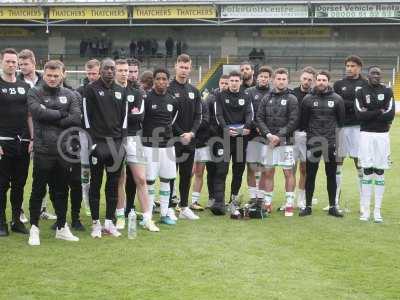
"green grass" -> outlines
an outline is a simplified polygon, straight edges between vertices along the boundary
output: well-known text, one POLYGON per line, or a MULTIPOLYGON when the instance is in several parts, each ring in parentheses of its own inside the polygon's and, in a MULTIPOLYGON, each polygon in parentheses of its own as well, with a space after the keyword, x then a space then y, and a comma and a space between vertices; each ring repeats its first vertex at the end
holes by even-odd
MULTIPOLYGON (((305 218, 285 218, 277 212, 265 220, 234 221, 227 217, 215 217, 206 212, 200 213, 201 219, 195 222, 181 221, 175 228, 161 226, 161 233, 151 233, 140 230, 136 240, 127 240, 125 231, 123 237, 117 239, 108 237, 100 240, 91 239, 88 232, 78 234, 81 240, 78 244, 54 240, 54 233, 50 229, 51 221, 41 222, 41 247, 28 247, 26 236, 14 234, 0 240, 0 299, 93 299, 239 299, 400 299, 400 266, 399 259, 400 231, 399 200, 400 188, 398 176, 400 172, 400 127, 398 119, 391 130, 393 168, 386 174, 386 191, 383 204, 384 224, 362 223, 358 220, 358 191, 355 172, 352 162, 348 160, 345 164, 342 196, 347 198, 352 211, 340 220, 329 217, 321 209, 328 203, 325 188, 324 169, 320 168, 316 193, 319 202, 315 207, 313 216, 305 218)), ((275 207, 283 198, 283 175, 279 171, 275 193, 275 207)), ((84 223, 89 227, 90 219, 83 216, 84 223)), ((202 202, 206 202, 206 191, 202 191, 202 202)), ((27 200, 30 189, 29 181, 26 196, 27 200)), ((246 195, 246 187, 243 185, 242 194, 246 195)))

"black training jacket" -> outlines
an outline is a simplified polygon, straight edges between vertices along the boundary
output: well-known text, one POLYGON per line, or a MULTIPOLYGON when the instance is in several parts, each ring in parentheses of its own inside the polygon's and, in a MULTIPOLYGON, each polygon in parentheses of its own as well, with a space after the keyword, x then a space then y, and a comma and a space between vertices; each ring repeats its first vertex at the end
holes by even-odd
POLYGON ((85 87, 83 101, 83 109, 84 127, 89 133, 92 138, 96 140, 103 140, 107 137, 117 139, 121 139, 126 135, 127 123, 127 98, 125 88, 114 83, 109 87, 106 86, 102 79, 93 82, 85 87))
POLYGON ((230 125, 243 124, 245 129, 251 129, 253 118, 253 110, 251 100, 247 92, 240 91, 236 93, 234 93, 228 90, 217 93, 214 105, 215 115, 216 119, 219 129, 219 134, 222 134, 224 130, 227 134, 229 131, 230 125))
POLYGON ((374 132, 388 132, 390 128, 390 125, 394 118, 395 114, 395 102, 393 98, 393 93, 391 89, 383 85, 374 86, 368 85, 357 91, 356 95, 355 108, 356 115, 361 124, 360 125, 361 131, 374 132))
POLYGON ((368 81, 364 78, 360 76, 359 78, 355 79, 348 78, 346 77, 340 80, 335 82, 333 88, 335 93, 341 96, 344 102, 346 116, 344 121, 343 126, 352 126, 360 124, 356 116, 354 107, 356 91, 367 85, 368 85, 368 81))
POLYGON ((332 147, 336 147, 336 129, 344 124, 345 112, 343 99, 329 87, 327 90, 321 93, 313 89, 311 93, 305 96, 303 100, 301 112, 301 128, 305 130, 307 134, 307 140, 310 145, 318 144, 321 142, 320 138, 322 138, 328 142, 328 146, 332 147))
POLYGON ((138 131, 142 129, 142 124, 144 117, 144 99, 146 96, 140 90, 128 85, 126 88, 127 99, 128 105, 128 114, 127 112, 128 119, 128 136, 134 136, 138 134, 138 131))
POLYGON ((265 137, 269 134, 277 135, 281 140, 281 145, 288 145, 292 144, 292 140, 293 132, 298 128, 299 110, 297 100, 295 96, 287 89, 283 91, 277 91, 275 88, 268 97, 263 98, 259 106, 256 118, 257 124, 262 136, 265 137))
POLYGON ((79 100, 74 92, 64 87, 52 88, 43 83, 30 89, 28 93, 28 107, 33 119, 34 131, 34 152, 49 155, 55 155, 60 154, 57 148, 57 141, 65 129, 76 126, 80 126, 81 122, 81 113, 79 100))

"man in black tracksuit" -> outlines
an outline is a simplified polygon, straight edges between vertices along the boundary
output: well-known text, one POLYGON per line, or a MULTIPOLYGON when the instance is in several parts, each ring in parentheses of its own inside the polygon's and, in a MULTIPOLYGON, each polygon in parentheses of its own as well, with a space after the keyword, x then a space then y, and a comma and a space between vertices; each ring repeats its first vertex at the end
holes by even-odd
MULTIPOLYGON (((195 150, 194 138, 201 123, 201 97, 199 91, 192 85, 188 82, 188 78, 191 68, 191 60, 189 56, 185 54, 181 54, 177 59, 175 70, 176 74, 174 79, 170 83, 168 92, 174 96, 178 103, 179 115, 173 127, 174 135, 180 137, 180 142, 175 144, 175 150, 177 162, 177 167, 180 176, 179 185, 181 211, 179 217, 192 220, 199 218, 192 212, 188 206, 188 200, 195 150)), ((173 181, 171 181, 171 201, 172 199, 173 181)))
POLYGON ((303 99, 301 115, 301 128, 305 130, 307 134, 307 142, 306 181, 305 189, 306 191, 306 207, 298 215, 303 216, 311 215, 312 198, 314 193, 316 176, 321 156, 323 156, 325 161, 325 171, 327 179, 327 187, 329 199, 329 207, 328 214, 337 217, 344 217, 338 210, 335 204, 336 188, 336 170, 337 166, 336 155, 336 129, 343 124, 345 113, 343 100, 338 94, 334 93, 332 89, 329 85, 330 76, 328 72, 322 71, 316 74, 316 85, 312 92, 303 99))
POLYGON ((28 117, 27 102, 27 94, 30 86, 24 82, 17 80, 16 76, 17 60, 17 52, 13 49, 4 49, 0 56, 3 73, 0 79, 0 236, 9 236, 8 226, 6 222, 6 215, 7 193, 11 185, 10 200, 12 208, 12 215, 11 230, 15 232, 26 234, 28 233, 24 225, 20 220, 21 208, 23 201, 23 196, 24 188, 28 174, 30 158, 29 154, 32 149, 32 122, 31 117, 28 117))
POLYGON ((122 163, 125 153, 122 145, 124 136, 126 136, 127 120, 127 102, 125 89, 114 82, 115 74, 115 62, 110 59, 106 59, 101 62, 100 72, 101 78, 87 86, 84 93, 83 106, 85 128, 88 132, 93 144, 91 148, 92 152, 89 157, 91 178, 89 193, 89 201, 93 223, 91 236, 94 238, 101 238, 102 234, 102 227, 99 218, 99 212, 100 192, 104 170, 106 170, 107 180, 105 189, 106 193, 106 217, 104 225, 104 233, 117 237, 121 235, 116 228, 113 221, 118 198, 118 182, 121 172, 122 163))
POLYGON ((79 100, 73 92, 61 86, 63 77, 63 64, 58 61, 49 61, 44 68, 44 81, 42 85, 32 88, 28 94, 28 104, 29 110, 32 115, 34 126, 34 146, 33 175, 32 190, 30 202, 30 219, 31 227, 29 241, 29 245, 40 245, 39 232, 38 225, 42 202, 46 192, 46 185, 49 185, 49 191, 54 200, 57 219, 57 223, 56 238, 71 241, 78 241, 79 239, 72 235, 66 222, 66 218, 68 197, 68 182, 70 165, 65 159, 64 154, 69 152, 68 138, 63 132, 74 126, 79 126, 81 114, 79 100))
POLYGON ((253 114, 251 100, 246 92, 240 90, 241 77, 240 73, 234 71, 229 74, 229 86, 228 90, 217 94, 214 107, 215 111, 216 120, 218 124, 219 137, 224 139, 222 143, 215 143, 211 145, 214 158, 218 160, 214 182, 214 191, 215 201, 210 210, 216 215, 220 215, 225 213, 225 184, 226 178, 229 168, 229 163, 232 155, 233 164, 232 169, 233 171, 231 189, 231 215, 234 219, 240 216, 238 195, 242 181, 242 176, 245 168, 247 139, 252 124, 253 114))

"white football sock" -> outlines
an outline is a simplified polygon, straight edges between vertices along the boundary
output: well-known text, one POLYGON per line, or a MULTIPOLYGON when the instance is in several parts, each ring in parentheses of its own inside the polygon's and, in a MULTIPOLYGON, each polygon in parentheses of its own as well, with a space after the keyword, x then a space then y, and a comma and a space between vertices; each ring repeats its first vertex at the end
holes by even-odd
POLYGON ((170 183, 168 182, 160 182, 160 214, 162 217, 167 216, 169 206, 170 188, 170 183))
POLYGON ((248 187, 249 198, 252 199, 257 198, 257 187, 251 186, 248 187))
POLYGON ((336 176, 337 190, 336 192, 335 203, 337 207, 339 205, 339 201, 341 188, 342 174, 342 170, 343 166, 342 165, 338 165, 337 167, 336 176))
POLYGON ((373 175, 365 175, 364 173, 362 183, 362 193, 361 197, 362 209, 362 216, 368 218, 369 218, 370 214, 370 205, 372 193, 372 181, 373 175))
POLYGON ((192 192, 192 204, 194 203, 198 203, 200 199, 200 195, 202 195, 198 192, 192 192))

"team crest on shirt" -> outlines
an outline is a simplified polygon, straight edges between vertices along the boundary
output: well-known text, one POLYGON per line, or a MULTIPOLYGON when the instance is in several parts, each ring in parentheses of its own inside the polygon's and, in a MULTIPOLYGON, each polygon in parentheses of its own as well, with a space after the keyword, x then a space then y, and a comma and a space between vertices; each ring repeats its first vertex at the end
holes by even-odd
POLYGON ((281 105, 285 106, 287 104, 287 100, 286 99, 282 99, 281 101, 281 105))
POLYGON ((119 100, 123 99, 122 98, 122 94, 119 92, 115 92, 115 98, 119 100))
POLYGON ((225 103, 229 104, 230 100, 229 99, 225 99, 225 103))
POLYGON ((180 93, 174 93, 175 97, 178 97, 176 98, 180 97, 180 93))
POLYGON ((384 94, 378 94, 377 98, 379 101, 383 101, 384 99, 384 94))
POLYGON ((173 110, 173 105, 169 104, 167 104, 167 110, 170 112, 174 111, 173 110))
POLYGON ((316 107, 318 107, 318 102, 316 100, 314 103, 313 101, 313 106, 316 107))
POLYGON ((245 100, 243 99, 239 99, 238 102, 240 106, 243 106, 245 104, 245 100))
POLYGON ((134 103, 134 95, 128 95, 127 98, 128 102, 132 103, 133 101, 134 103))
POLYGON ((222 156, 224 152, 224 149, 218 149, 217 154, 220 156, 222 156))
POLYGON ((369 94, 365 96, 366 100, 366 103, 369 104, 370 104, 371 100, 370 102, 370 95, 369 94))
POLYGON ((328 101, 328 107, 333 108, 334 106, 334 101, 328 101))
POLYGON ((157 105, 155 104, 154 104, 150 107, 153 109, 157 109, 157 105))
POLYGON ((61 96, 60 95, 59 100, 61 104, 66 104, 67 102, 67 97, 63 96, 61 96))
POLYGON ((18 87, 17 90, 19 94, 23 95, 27 92, 25 92, 25 88, 21 87, 18 87))
POLYGON ((101 90, 99 91, 98 92, 100 96, 104 96, 104 91, 101 90))
POLYGON ((347 89, 346 85, 345 87, 344 85, 342 88, 342 91, 346 91, 347 89))
POLYGON ((259 95, 255 95, 255 97, 253 97, 257 100, 259 97, 259 95))
POLYGON ((95 165, 96 165, 98 161, 96 157, 93 156, 92 159, 92 164, 95 165))
POLYGON ((195 96, 193 92, 190 92, 188 93, 189 99, 193 100, 195 96))

